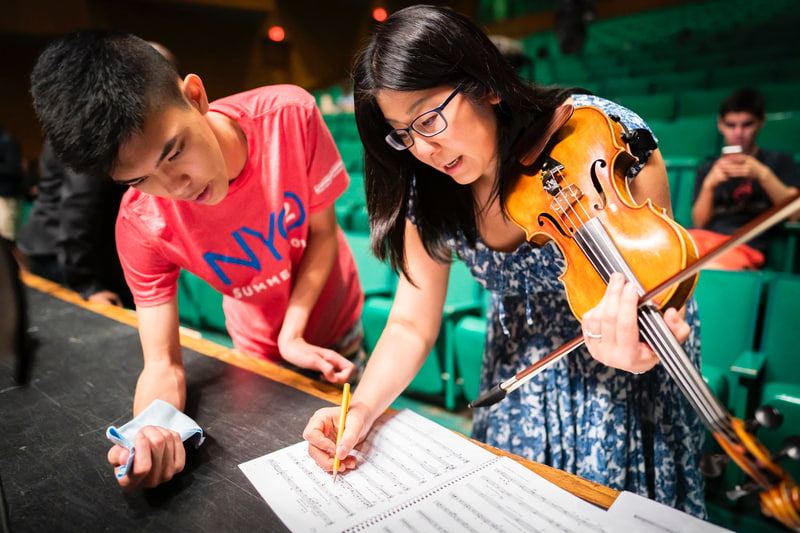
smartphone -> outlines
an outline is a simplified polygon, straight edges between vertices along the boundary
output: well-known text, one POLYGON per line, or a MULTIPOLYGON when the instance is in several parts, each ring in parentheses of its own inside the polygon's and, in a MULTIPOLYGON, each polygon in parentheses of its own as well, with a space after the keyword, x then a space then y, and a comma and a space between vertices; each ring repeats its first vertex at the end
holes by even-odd
POLYGON ((723 146, 721 150, 722 155, 743 153, 742 147, 737 145, 730 145, 728 146, 723 146))

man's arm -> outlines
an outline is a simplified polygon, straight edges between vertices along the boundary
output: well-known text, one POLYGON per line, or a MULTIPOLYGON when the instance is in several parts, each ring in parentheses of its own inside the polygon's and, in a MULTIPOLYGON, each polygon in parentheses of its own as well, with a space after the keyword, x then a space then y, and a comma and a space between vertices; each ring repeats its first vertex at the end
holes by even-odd
POLYGON ((174 297, 166 303, 152 307, 137 307, 140 337, 144 359, 144 366, 137 382, 134 404, 134 416, 146 408, 155 399, 160 399, 170 403, 180 410, 184 410, 186 395, 186 383, 180 343, 177 298, 174 297))
POLYGON ((703 168, 698 169, 695 181, 695 197, 692 209, 692 222, 694 227, 701 229, 705 227, 710 222, 713 217, 714 211, 714 191, 719 184, 727 181, 728 177, 722 168, 720 163, 721 157, 703 175, 703 168))
POLYGON ((692 207, 692 223, 695 228, 703 228, 709 223, 713 215, 714 202, 713 199, 714 189, 710 187, 702 187, 692 207))
MULTIPOLYGON (((796 180, 793 176, 796 171, 793 160, 789 160, 786 166, 780 170, 771 168, 763 164, 755 158, 750 158, 746 163, 754 176, 766 193, 774 205, 782 202, 786 200, 797 193, 797 187, 792 185, 796 180)), ((800 216, 800 211, 789 217, 789 220, 796 221, 800 216)))
MULTIPOLYGON (((743 154, 729 154, 721 157, 717 160, 704 181, 693 210, 693 220, 695 227, 701 228, 710 221, 713 211, 713 191, 721 183, 735 177, 749 178, 756 181, 766 193, 773 205, 781 202, 793 195, 797 189, 788 185, 769 167, 751 155, 743 154)), ((792 220, 796 219, 793 215, 792 220)))
POLYGON ((297 273, 281 330, 278 337, 278 348, 283 358, 299 367, 320 371, 327 380, 336 383, 342 383, 348 380, 354 369, 352 363, 335 352, 308 344, 303 337, 308 319, 329 276, 338 254, 338 228, 334 206, 332 205, 320 212, 310 215, 307 242, 297 273))
MULTIPOLYGON (((138 416, 156 398, 169 402, 180 410, 184 408, 186 395, 185 376, 179 340, 177 301, 175 297, 163 305, 137 309, 140 336, 144 357, 144 367, 138 379, 134 401, 134 416, 138 416)), ((120 486, 127 489, 146 487, 151 488, 169 480, 185 466, 185 450, 179 433, 163 427, 149 425, 140 429, 134 439, 136 453, 131 470, 123 477, 117 480, 120 486)), ((129 454, 128 450, 115 444, 107 453, 107 460, 115 469, 126 463, 129 454)))

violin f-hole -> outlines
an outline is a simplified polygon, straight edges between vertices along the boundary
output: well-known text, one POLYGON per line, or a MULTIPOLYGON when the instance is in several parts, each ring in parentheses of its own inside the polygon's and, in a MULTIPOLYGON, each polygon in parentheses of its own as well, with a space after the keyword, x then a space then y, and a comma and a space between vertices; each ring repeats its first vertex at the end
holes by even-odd
POLYGON ((607 162, 599 158, 592 163, 590 170, 590 177, 592 185, 600 199, 600 203, 595 203, 591 206, 596 210, 601 210, 605 208, 607 203, 606 195, 598 177, 596 169, 598 165, 602 168, 606 168, 607 162))
POLYGON ((545 212, 541 212, 538 217, 538 223, 540 227, 544 226, 544 219, 549 220, 551 224, 555 227, 562 236, 566 238, 571 238, 572 234, 575 231, 573 227, 572 231, 567 231, 556 218, 549 213, 545 212))

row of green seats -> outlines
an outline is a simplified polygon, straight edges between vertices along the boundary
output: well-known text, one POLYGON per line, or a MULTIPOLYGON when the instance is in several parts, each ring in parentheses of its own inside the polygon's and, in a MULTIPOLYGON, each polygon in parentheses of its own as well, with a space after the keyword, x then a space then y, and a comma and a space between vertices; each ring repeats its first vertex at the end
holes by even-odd
MULTIPOLYGON (((407 388, 404 394, 453 410, 463 406, 471 398, 467 390, 471 391, 473 382, 477 382, 480 369, 480 359, 477 368, 469 368, 465 375, 455 358, 454 344, 457 340, 455 329, 458 322, 466 316, 479 317, 483 314, 485 292, 462 261, 455 260, 451 266, 447 292, 439 334, 433 347, 420 370, 407 388)), ((368 234, 347 232, 346 236, 356 261, 365 297, 362 321, 364 328, 364 344, 368 354, 373 351, 386 325, 393 302, 398 277, 388 265, 379 261, 372 255, 368 234)))
MULTIPOLYGON (((694 293, 701 319, 702 373, 712 391, 724 406, 738 417, 750 418, 758 405, 780 402, 780 394, 789 394, 800 402, 800 348, 794 340, 793 326, 800 315, 800 275, 753 271, 701 270, 694 293)), ((793 416, 792 421, 800 423, 800 416, 793 416)), ((800 413, 790 408, 789 413, 800 413)))
MULTIPOLYGON (((407 389, 406 394, 419 397, 452 410, 462 406, 466 402, 461 387, 461 377, 456 374, 452 348, 453 338, 452 330, 459 319, 469 314, 479 315, 483 308, 483 289, 471 275, 463 262, 455 261, 452 268, 439 336, 423 367, 407 389)), ((369 354, 373 350, 388 318, 398 278, 388 265, 379 261, 371 252, 369 235, 365 233, 346 232, 346 238, 354 256, 365 297, 365 302, 362 317, 365 332, 364 343, 369 354)), ((181 270, 178 281, 179 316, 181 325, 199 333, 202 337, 232 348, 232 343, 226 330, 224 314, 222 308, 222 295, 203 280, 190 272, 181 270)), ((476 374, 468 377, 467 381, 478 378, 476 374)))
POLYGON ((716 111, 723 98, 734 89, 747 86, 759 88, 764 95, 769 112, 794 110, 798 108, 797 91, 800 86, 800 62, 790 72, 794 72, 794 79, 785 78, 780 81, 771 81, 759 75, 757 70, 743 72, 742 69, 726 69, 717 71, 717 76, 725 75, 725 80, 712 84, 707 82, 707 72, 702 70, 685 72, 672 71, 655 75, 636 75, 607 78, 586 88, 597 94, 614 100, 629 96, 640 96, 655 95, 667 93, 675 95, 678 116, 689 114, 702 114, 716 111))
MULTIPOLYGON (((648 77, 629 78, 622 80, 610 80, 599 86, 586 88, 601 96, 610 98, 635 111, 648 121, 665 122, 692 117, 702 117, 715 116, 721 103, 734 89, 744 86, 756 86, 764 95, 768 113, 772 115, 800 112, 800 104, 797 96, 800 92, 800 65, 798 65, 798 80, 791 82, 768 83, 757 79, 742 77, 738 83, 729 83, 722 87, 712 88, 704 88, 689 84, 671 89, 665 89, 653 92, 648 89, 654 82, 648 77)), ((326 122, 336 142, 346 167, 350 171, 363 171, 363 152, 352 114, 326 115, 326 122)), ((679 80, 684 79, 684 75, 697 73, 673 73, 672 76, 679 80)))
MULTIPOLYGON (((706 117, 710 115, 716 115, 722 102, 731 92, 740 87, 726 87, 714 89, 694 89, 677 92, 664 92, 652 94, 630 94, 618 96, 614 100, 634 111, 647 121, 670 121, 692 117, 706 117)), ((800 111, 800 104, 796 98, 800 89, 800 81, 789 84, 767 84, 760 87, 764 95, 767 106, 767 111, 771 114, 778 112, 795 112, 800 111)))
MULTIPOLYGON (((723 382, 727 407, 736 417, 746 420, 753 418, 756 408, 768 405, 781 413, 783 421, 778 428, 758 428, 757 437, 773 453, 781 449, 787 437, 800 436, 800 348, 795 340, 793 328, 800 313, 800 275, 767 275, 755 272, 702 271, 695 293, 701 313, 701 336, 703 344, 703 373, 713 390, 723 382)), ((800 478, 800 462, 787 460, 783 465, 795 479, 800 478)))
MULTIPOLYGON (((416 397, 452 410, 462 407, 468 400, 463 389, 464 376, 457 370, 453 344, 456 338, 455 326, 463 316, 479 316, 483 308, 483 296, 481 287, 468 271, 463 262, 457 261, 452 264, 447 294, 439 334, 433 347, 420 370, 407 388, 404 394, 416 397)), ((388 320, 394 295, 367 297, 362 316, 365 334, 365 347, 370 354, 374 348, 388 320)), ((470 376, 466 380, 473 379, 479 372, 479 366, 470 376)))
MULTIPOLYGON (((743 383, 748 394, 744 412, 746 417, 752 417, 753 409, 758 406, 768 405, 777 409, 783 415, 783 424, 777 429, 762 429, 758 434, 761 441, 771 452, 777 452, 784 444, 786 437, 800 436, 800 352, 793 330, 800 315, 798 307, 800 300, 800 276, 778 276, 771 280, 768 290, 761 334, 758 350, 747 356, 748 365, 739 365, 734 368, 743 383)), ((795 480, 800 479, 800 462, 793 460, 782 464, 795 480)))
MULTIPOLYGON (((693 158, 700 161, 719 155, 723 140, 717 129, 717 117, 715 112, 704 116, 691 116, 670 121, 652 120, 648 123, 658 140, 660 149, 665 159, 693 158)), ((800 157, 800 111, 790 112, 768 113, 765 120, 765 124, 759 135, 759 145, 775 150, 790 152, 800 157)))
POLYGON ((564 56, 541 59, 534 62, 532 78, 542 84, 578 85, 596 84, 611 95, 631 93, 650 93, 680 90, 687 88, 722 88, 730 86, 793 82, 800 81, 800 61, 788 52, 790 48, 765 47, 752 51, 753 57, 746 61, 738 55, 735 60, 728 57, 728 52, 708 52, 695 56, 657 60, 639 57, 633 53, 613 58, 600 60, 588 57, 564 56))
POLYGON ((750 84, 757 82, 797 80, 800 71, 795 51, 798 43, 797 24, 800 20, 800 14, 791 0, 780 0, 765 3, 714 0, 705 2, 684 3, 680 5, 623 16, 595 20, 589 24, 583 52, 573 55, 562 55, 555 30, 535 33, 522 39, 526 53, 535 61, 535 81, 546 84, 577 84, 602 82, 633 76, 659 77, 671 73, 704 73, 700 78, 689 76, 698 88, 750 84))

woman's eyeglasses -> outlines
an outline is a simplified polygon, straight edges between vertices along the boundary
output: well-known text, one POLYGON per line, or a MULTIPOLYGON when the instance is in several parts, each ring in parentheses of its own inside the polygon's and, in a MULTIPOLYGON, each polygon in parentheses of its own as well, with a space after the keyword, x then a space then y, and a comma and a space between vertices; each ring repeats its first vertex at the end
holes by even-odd
POLYGON ((392 130, 385 138, 386 142, 393 148, 399 151, 406 150, 414 145, 414 139, 410 132, 413 131, 425 137, 432 137, 444 131, 449 126, 442 112, 447 105, 460 91, 460 86, 453 91, 441 105, 416 117, 407 128, 400 128, 392 130))

